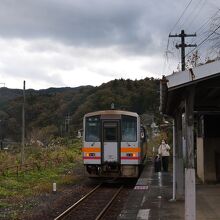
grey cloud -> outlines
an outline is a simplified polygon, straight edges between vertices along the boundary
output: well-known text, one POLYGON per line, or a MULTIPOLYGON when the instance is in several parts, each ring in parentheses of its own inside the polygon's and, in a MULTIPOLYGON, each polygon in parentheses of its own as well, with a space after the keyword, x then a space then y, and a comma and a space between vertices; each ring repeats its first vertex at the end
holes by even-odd
POLYGON ((54 85, 65 85, 59 73, 52 73, 49 75, 46 69, 40 67, 36 65, 37 66, 30 66, 26 65, 24 71, 24 66, 17 64, 18 65, 14 64, 15 65, 6 65, 0 68, 0 75, 3 77, 8 77, 9 72, 10 73, 10 77, 19 78, 23 78, 27 80, 30 79, 37 82, 42 81, 44 81, 54 85))
MULTIPOLYGON (((170 24, 170 18, 171 14, 167 12, 171 4, 175 7, 181 7, 181 4, 175 2, 170 0, 164 0, 163 3, 155 1, 131 0, 111 1, 113 0, 61 0, 24 0, 20 1, 16 0, 1 0, 0 7, 0 36, 7 38, 23 38, 27 39, 46 38, 62 42, 62 43, 81 47, 100 47, 117 46, 125 53, 144 53, 148 52, 155 53, 160 49, 160 45, 155 45, 154 40, 155 37, 167 37, 167 30, 170 24), (160 27, 157 26, 160 22, 160 27), (155 34, 156 30, 159 33, 155 34)), ((175 16, 175 11, 172 15, 175 16)))

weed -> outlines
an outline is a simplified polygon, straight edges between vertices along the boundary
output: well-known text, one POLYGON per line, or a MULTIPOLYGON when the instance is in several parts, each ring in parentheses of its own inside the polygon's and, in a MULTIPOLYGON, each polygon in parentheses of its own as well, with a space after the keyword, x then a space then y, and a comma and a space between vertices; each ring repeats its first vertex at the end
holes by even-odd
POLYGON ((1 202, 0 200, 0 209, 4 209, 10 207, 11 205, 5 202, 1 202))
MULTIPOLYGON (((52 191, 52 185, 55 181, 59 187, 64 184, 73 184, 79 182, 79 177, 73 175, 73 168, 82 165, 81 154, 81 141, 76 140, 72 143, 69 143, 68 146, 58 146, 49 149, 41 148, 35 148, 27 150, 26 154, 25 163, 30 164, 28 163, 35 164, 33 168, 27 171, 23 171, 19 170, 18 177, 16 174, 16 170, 4 169, 4 167, 16 167, 19 163, 20 158, 20 154, 11 154, 8 152, 0 152, 0 170, 4 171, 4 175, 0 175, 0 209, 6 211, 0 214, 0 218, 17 219, 22 209, 26 209, 23 201, 27 198, 37 195, 41 193, 48 193, 52 191)), ((62 141, 60 139, 60 144, 62 141)))

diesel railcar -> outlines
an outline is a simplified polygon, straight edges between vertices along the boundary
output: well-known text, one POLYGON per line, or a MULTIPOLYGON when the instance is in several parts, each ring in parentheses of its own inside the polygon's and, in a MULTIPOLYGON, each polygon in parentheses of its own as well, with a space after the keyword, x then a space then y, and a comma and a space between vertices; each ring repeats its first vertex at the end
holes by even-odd
POLYGON ((140 118, 137 113, 117 110, 108 110, 104 111, 99 111, 86 114, 83 121, 83 145, 82 149, 83 159, 86 174, 90 177, 138 177, 140 170, 145 158, 147 149, 145 129, 140 125, 140 118))

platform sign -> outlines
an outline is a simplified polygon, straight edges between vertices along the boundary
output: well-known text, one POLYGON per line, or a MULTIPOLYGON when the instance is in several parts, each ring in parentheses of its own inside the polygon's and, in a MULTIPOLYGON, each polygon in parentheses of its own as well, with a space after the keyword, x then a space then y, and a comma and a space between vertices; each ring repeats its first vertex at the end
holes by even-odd
POLYGON ((146 185, 136 185, 134 189, 137 190, 147 190, 149 187, 146 185))

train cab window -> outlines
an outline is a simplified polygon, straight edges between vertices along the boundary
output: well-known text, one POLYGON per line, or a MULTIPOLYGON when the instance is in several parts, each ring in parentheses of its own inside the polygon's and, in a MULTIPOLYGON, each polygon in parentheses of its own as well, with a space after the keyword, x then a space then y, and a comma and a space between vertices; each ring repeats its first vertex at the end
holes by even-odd
POLYGON ((117 123, 104 123, 104 142, 117 142, 117 123))
POLYGON ((100 140, 100 117, 96 117, 98 116, 94 117, 90 117, 86 118, 86 122, 85 135, 85 140, 88 142, 99 142, 100 140))
POLYGON ((137 139, 137 119, 136 117, 128 116, 122 116, 122 141, 133 142, 135 142, 137 139))

